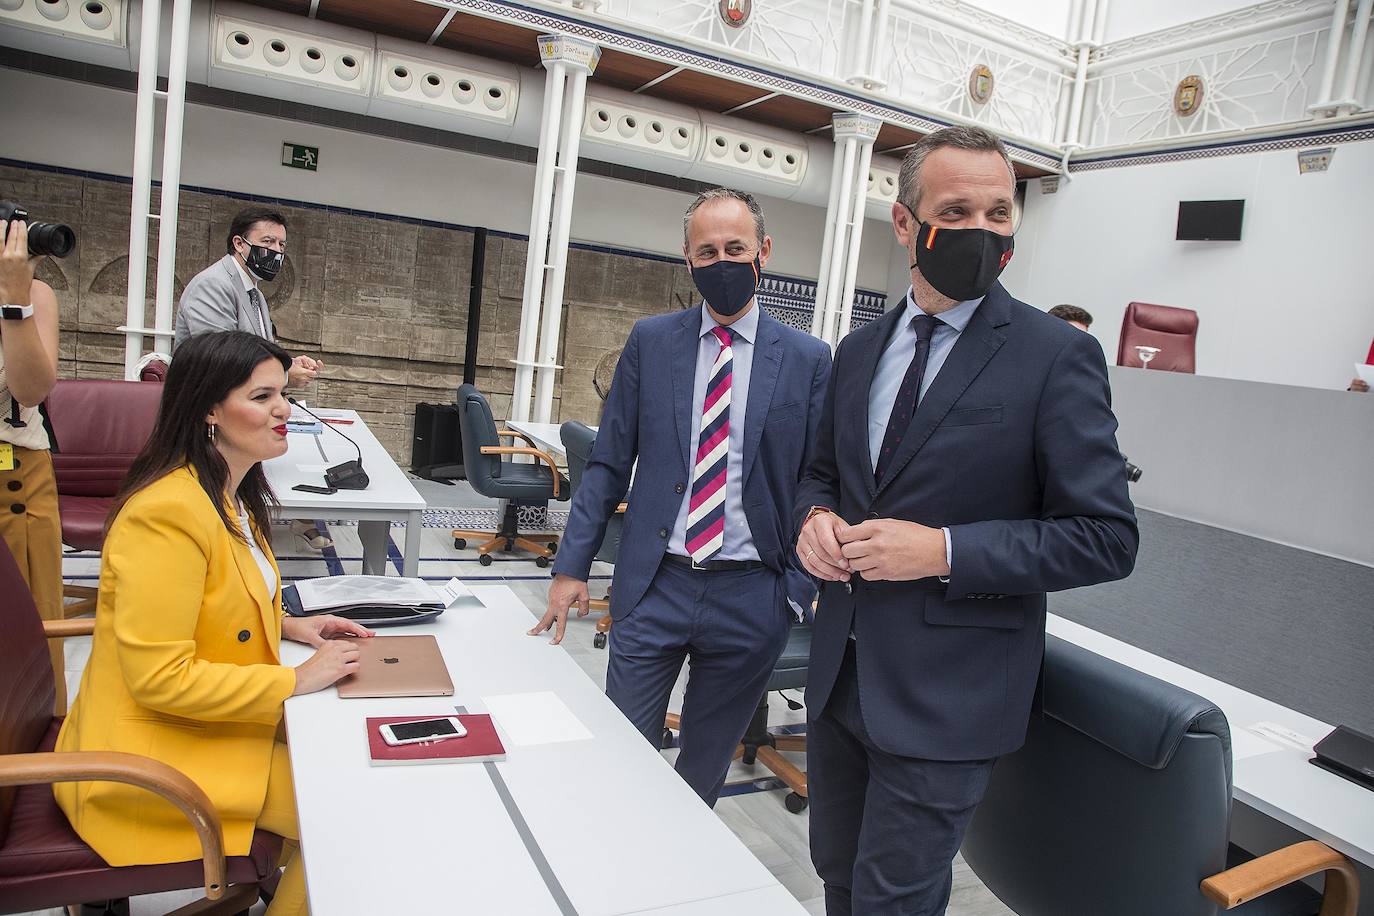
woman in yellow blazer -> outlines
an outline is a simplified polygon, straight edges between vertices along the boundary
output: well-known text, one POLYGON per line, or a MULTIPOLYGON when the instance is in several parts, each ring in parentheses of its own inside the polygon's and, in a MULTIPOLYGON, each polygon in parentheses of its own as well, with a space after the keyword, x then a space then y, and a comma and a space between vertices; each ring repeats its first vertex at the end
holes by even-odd
MULTIPOLYGON (((299 838, 287 750, 276 738, 285 698, 325 688, 357 668, 358 650, 352 641, 331 636, 370 636, 371 632, 338 617, 283 618, 278 573, 267 538, 274 499, 259 462, 284 453, 289 405, 282 394, 291 357, 274 344, 244 331, 201 334, 180 346, 168 374, 154 432, 123 484, 104 545, 93 648, 80 688, 57 742, 58 751, 111 750, 146 755, 175 767, 201 786, 220 812, 227 855, 247 855, 255 827, 294 841, 299 838), (319 647, 310 660, 293 669, 280 664, 279 641, 283 637, 319 647)), ((113 866, 198 860, 201 848, 189 821, 169 803, 135 787, 106 782, 58 783, 53 792, 78 834, 113 866)), ((299 855, 292 855, 268 912, 272 916, 306 913, 305 888, 299 855)))

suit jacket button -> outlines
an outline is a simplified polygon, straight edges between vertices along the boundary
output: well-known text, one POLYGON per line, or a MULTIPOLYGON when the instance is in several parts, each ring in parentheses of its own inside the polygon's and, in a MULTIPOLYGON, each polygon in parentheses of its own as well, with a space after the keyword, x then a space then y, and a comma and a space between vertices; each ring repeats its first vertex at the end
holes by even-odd
POLYGON ((674 488, 675 494, 683 494, 685 491, 685 485, 682 483, 677 483, 674 488))
POLYGON ((667 538, 669 535, 669 530, 666 528, 660 528, 658 534, 660 538, 667 538))
POLYGON ((853 585, 849 582, 845 582, 844 587, 847 594, 853 594, 853 585))
POLYGON ((21 503, 13 503, 10 507, 10 511, 16 515, 24 514, 26 510, 25 504, 21 503))
POLYGON ((12 480, 7 483, 8 489, 12 492, 19 491, 22 487, 21 481, 17 480, 12 480))
POLYGON ((249 631, 245 629, 240 631, 237 635, 238 640, 242 643, 249 641, 251 635, 249 631))

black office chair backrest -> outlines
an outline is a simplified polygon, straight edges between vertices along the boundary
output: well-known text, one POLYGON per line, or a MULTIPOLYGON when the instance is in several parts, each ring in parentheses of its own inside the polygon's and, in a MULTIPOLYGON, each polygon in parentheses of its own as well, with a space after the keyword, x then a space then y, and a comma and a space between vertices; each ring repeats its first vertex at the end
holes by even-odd
POLYGON ((501 444, 489 405, 484 396, 471 384, 465 384, 459 387, 457 395, 465 472, 470 483, 479 494, 486 495, 483 484, 486 480, 501 478, 501 459, 499 455, 482 455, 480 449, 484 446, 497 446, 501 444))
POLYGON ((568 473, 571 489, 575 493, 580 485, 582 475, 595 443, 597 431, 578 421, 567 421, 560 426, 560 436, 566 452, 568 473))
POLYGON ((1219 708, 1203 698, 1052 636, 1046 641, 1043 716, 1033 718, 1025 747, 997 762, 986 795, 967 831, 962 853, 976 874, 1006 905, 1022 916, 1213 916, 1217 909, 1199 890, 1201 880, 1226 868, 1231 790, 1231 756, 1228 724, 1219 708))

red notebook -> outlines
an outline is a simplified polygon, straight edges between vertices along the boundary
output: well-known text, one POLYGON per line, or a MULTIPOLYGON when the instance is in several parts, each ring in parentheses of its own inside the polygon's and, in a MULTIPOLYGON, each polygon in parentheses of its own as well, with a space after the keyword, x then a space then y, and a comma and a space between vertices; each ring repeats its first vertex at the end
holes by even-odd
POLYGON ((406 716, 370 717, 366 720, 367 738, 372 766, 442 763, 482 762, 505 759, 505 750, 490 716, 485 714, 465 714, 456 716, 468 731, 462 738, 450 738, 426 744, 422 743, 396 746, 388 745, 381 735, 378 726, 392 723, 444 717, 444 712, 433 716, 413 715, 406 716))

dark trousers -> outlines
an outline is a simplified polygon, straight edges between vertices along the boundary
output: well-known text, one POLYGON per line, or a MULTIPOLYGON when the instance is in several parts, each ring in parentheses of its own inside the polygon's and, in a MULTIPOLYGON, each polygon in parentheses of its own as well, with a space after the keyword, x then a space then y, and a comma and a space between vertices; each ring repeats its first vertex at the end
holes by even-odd
POLYGON ((824 886, 827 916, 902 914, 906 916, 939 916, 945 912, 951 889, 951 862, 959 848, 968 823, 987 786, 994 761, 935 761, 891 755, 875 746, 865 726, 860 705, 854 644, 851 640, 835 686, 824 709, 812 712, 807 733, 811 855, 824 886))
POLYGON ((786 642, 791 619, 780 575, 768 569, 711 572, 697 571, 664 562, 635 610, 615 622, 610 633, 606 694, 655 747, 659 746, 671 691, 685 659, 690 667, 681 716, 680 751, 675 768, 685 781, 711 806, 718 797, 734 752, 764 692, 767 680, 786 642))

